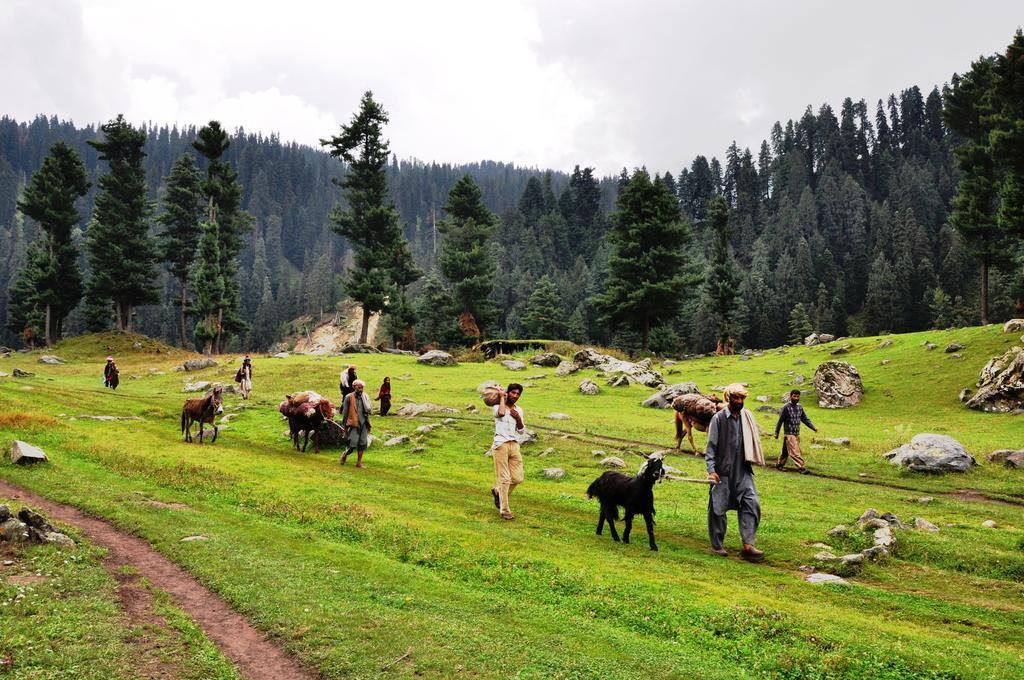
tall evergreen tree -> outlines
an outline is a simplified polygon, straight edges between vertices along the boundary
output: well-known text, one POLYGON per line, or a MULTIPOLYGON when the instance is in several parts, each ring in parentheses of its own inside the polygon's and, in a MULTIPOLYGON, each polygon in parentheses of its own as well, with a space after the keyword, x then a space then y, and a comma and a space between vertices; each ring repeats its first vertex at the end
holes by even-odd
POLYGON ((166 193, 163 200, 163 211, 157 219, 164 228, 158 237, 162 256, 170 272, 178 282, 181 295, 179 299, 179 336, 182 346, 186 345, 188 337, 186 326, 186 317, 188 310, 188 278, 195 257, 204 211, 200 174, 192 154, 182 154, 175 163, 167 182, 166 193))
POLYGON ((394 249, 403 247, 404 238, 399 221, 399 215, 388 192, 387 165, 389 158, 389 143, 383 137, 383 128, 389 119, 387 113, 373 98, 372 92, 368 91, 361 98, 360 108, 349 124, 341 126, 341 133, 321 142, 329 151, 330 155, 350 165, 344 178, 332 180, 342 188, 348 203, 348 210, 337 206, 331 214, 334 231, 344 237, 355 252, 355 262, 345 279, 345 288, 351 298, 361 305, 363 312, 360 341, 366 343, 370 316, 385 309, 389 298, 397 293, 391 271, 394 249))
POLYGON ((112 302, 118 331, 133 332, 133 314, 136 306, 159 302, 155 267, 158 257, 155 239, 149 233, 148 217, 152 211, 147 199, 146 177, 143 164, 146 133, 132 127, 120 116, 103 125, 104 140, 87 142, 99 152, 99 159, 108 162, 109 172, 98 179, 99 193, 86 241, 90 270, 86 294, 95 301, 108 300, 112 302))
MULTIPOLYGON (((26 217, 37 221, 42 232, 40 247, 30 260, 32 271, 27 274, 31 282, 30 297, 20 303, 38 307, 42 315, 44 340, 47 346, 52 346, 61 335, 63 322, 82 297, 82 278, 78 265, 78 252, 72 241, 72 231, 82 218, 75 205, 89 188, 84 164, 78 154, 64 142, 57 142, 52 146, 41 167, 33 176, 23 195, 17 202, 17 207, 26 217)), ((22 288, 12 288, 12 294, 16 294, 22 288)))
POLYGON ((201 233, 190 279, 190 286, 195 295, 194 310, 198 318, 194 331, 196 338, 203 344, 203 354, 211 354, 214 349, 214 344, 220 333, 220 316, 223 305, 225 285, 223 272, 221 268, 219 225, 216 221, 206 221, 201 224, 201 233))
POLYGON ((741 277, 730 249, 731 230, 729 224, 729 210, 724 198, 717 196, 711 200, 708 210, 708 217, 714 237, 712 256, 703 286, 703 294, 709 302, 709 307, 714 316, 717 340, 716 352, 720 354, 731 354, 740 330, 737 326, 739 306, 741 277))
POLYGON ((791 309, 789 320, 789 330, 790 334, 789 341, 792 344, 803 344, 805 338, 813 332, 812 324, 808 313, 803 303, 798 303, 791 309))
POLYGON ((461 334, 455 322, 454 308, 455 304, 450 293, 436 274, 431 272, 424 280, 415 307, 418 319, 417 331, 418 339, 423 343, 438 346, 446 346, 460 338, 461 334))
POLYGON ((564 311, 561 307, 559 292, 553 281, 547 275, 543 275, 538 281, 528 300, 525 313, 522 320, 524 331, 531 338, 560 339, 566 338, 567 328, 564 311))
POLYGON ((467 338, 478 338, 483 335, 486 325, 493 319, 494 311, 490 296, 494 283, 496 264, 489 242, 496 228, 496 218, 483 204, 481 191, 475 181, 467 174, 458 181, 449 193, 445 208, 448 217, 437 226, 444 237, 438 262, 441 272, 453 288, 453 296, 458 306, 459 324, 467 338))
POLYGON ((683 221, 677 199, 661 181, 652 181, 646 170, 636 170, 625 184, 618 198, 612 228, 607 237, 611 246, 605 290, 599 299, 598 305, 608 325, 615 329, 630 325, 640 330, 642 351, 648 351, 650 328, 674 319, 679 314, 686 289, 696 284, 697 278, 690 273, 689 259, 684 249, 692 237, 688 224, 683 221))

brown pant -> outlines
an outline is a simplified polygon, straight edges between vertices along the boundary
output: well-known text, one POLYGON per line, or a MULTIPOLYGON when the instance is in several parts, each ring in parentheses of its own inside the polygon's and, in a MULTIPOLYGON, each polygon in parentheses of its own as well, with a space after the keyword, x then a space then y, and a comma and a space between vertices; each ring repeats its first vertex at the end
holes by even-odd
POLYGON ((523 462, 518 442, 506 442, 494 448, 492 453, 495 471, 495 484, 494 489, 498 492, 500 510, 501 514, 511 514, 509 503, 509 496, 513 489, 524 480, 523 462))
POLYGON ((780 469, 784 466, 788 457, 791 457, 799 469, 805 467, 805 463, 803 458, 800 443, 799 435, 784 435, 782 451, 777 464, 780 469))

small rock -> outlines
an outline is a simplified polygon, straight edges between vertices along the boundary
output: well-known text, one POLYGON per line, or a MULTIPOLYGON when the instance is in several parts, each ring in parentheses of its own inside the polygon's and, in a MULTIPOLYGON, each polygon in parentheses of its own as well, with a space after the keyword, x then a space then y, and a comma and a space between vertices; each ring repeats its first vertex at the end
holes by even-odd
POLYGON ((525 370, 527 366, 524 362, 517 360, 505 360, 500 362, 502 366, 512 371, 520 371, 525 370))
POLYGON ((756 401, 763 403, 766 403, 770 401, 770 397, 763 395, 759 395, 755 397, 756 401))
POLYGON ((894 544, 895 546, 896 539, 890 527, 886 525, 886 527, 877 529, 873 536, 875 545, 891 549, 894 544))
POLYGON ((883 513, 880 518, 889 524, 888 525, 894 528, 903 529, 908 528, 901 522, 897 516, 892 513, 883 513))
POLYGON ((17 378, 20 377, 33 377, 36 375, 32 372, 24 371, 18 368, 13 368, 12 376, 17 378))
POLYGON ((579 391, 584 394, 589 395, 597 395, 600 390, 599 386, 594 381, 589 379, 584 379, 579 386, 579 391))
POLYGON ((478 413, 479 409, 478 408, 475 404, 469 404, 465 409, 466 412, 471 413, 478 413))
POLYGON ((902 466, 916 472, 965 472, 975 465, 975 460, 958 441, 946 435, 923 433, 914 436, 910 442, 883 455, 891 464, 902 466))
POLYGON ((384 447, 390 447, 407 443, 410 441, 409 435, 400 435, 391 438, 384 442, 384 447))
POLYGON ((544 450, 544 451, 540 453, 538 457, 545 457, 554 453, 555 449, 553 447, 549 447, 544 450))
POLYGON ((213 367, 217 365, 217 361, 207 358, 202 359, 196 359, 185 361, 182 365, 182 369, 189 372, 201 370, 207 368, 213 367))
POLYGON ((564 377, 580 370, 576 364, 566 361, 561 361, 556 368, 555 373, 556 377, 564 377))
POLYGON ((878 348, 881 349, 889 347, 893 345, 893 341, 890 339, 886 339, 879 344, 878 348))
POLYGON ((884 366, 884 365, 888 365, 890 362, 890 360, 888 359, 884 359, 882 360, 881 360, 880 364, 884 366))
POLYGON ((965 348, 964 344, 955 343, 951 343, 947 345, 944 351, 948 354, 959 352, 965 348))
POLYGON ((928 521, 920 517, 916 517, 913 524, 914 528, 925 531, 935 533, 939 532, 939 528, 935 525, 928 521))
POLYGON ((544 468, 542 471, 543 476, 549 479, 553 479, 557 480, 562 479, 566 476, 565 470, 561 468, 544 468))
POLYGON ((794 361, 794 365, 803 365, 808 364, 806 360, 802 358, 798 358, 794 361))
POLYGON ((840 446, 847 446, 847 447, 851 445, 850 439, 847 437, 838 437, 836 438, 825 438, 824 442, 825 441, 832 444, 840 446))
POLYGON ((0 523, 5 522, 13 516, 9 506, 8 505, 0 504, 0 523))
POLYGON ((927 351, 931 351, 937 348, 936 344, 930 342, 926 342, 924 346, 927 351))
POLYGON ((447 417, 449 418, 445 418, 441 421, 442 425, 449 426, 454 425, 458 422, 455 418, 447 417))
POLYGON ((834 537, 844 537, 848 535, 849 531, 848 527, 846 525, 840 524, 827 531, 826 535, 834 537))
POLYGON ((809 583, 817 585, 824 584, 848 585, 850 583, 841 577, 832 574, 824 573, 811 573, 804 579, 809 583))
POLYGON ((20 440, 15 440, 11 446, 10 453, 10 458, 13 463, 22 464, 29 464, 49 461, 44 451, 39 448, 20 440))
POLYGON ((798 374, 794 376, 793 383, 795 385, 800 385, 805 383, 806 379, 805 375, 798 374))
POLYGON ((837 348, 831 351, 831 355, 843 355, 849 353, 850 347, 846 345, 837 348))
POLYGON ((548 419, 553 420, 568 420, 571 418, 568 414, 558 412, 552 413, 547 416, 548 419))
POLYGON ((830 552, 831 552, 835 549, 833 547, 824 543, 818 542, 817 543, 813 543, 810 547, 816 548, 830 552))
POLYGON ((889 552, 887 548, 881 545, 875 545, 860 552, 867 559, 871 561, 875 561, 889 557, 889 552))
POLYGON ((438 426, 427 424, 426 425, 422 425, 416 428, 415 431, 422 434, 426 434, 430 432, 438 426))
POLYGON ((863 473, 858 473, 858 477, 862 478, 866 478, 868 476, 867 474, 862 472, 863 473))
POLYGON ((29 541, 28 525, 22 522, 18 519, 13 517, 0 524, 0 541, 5 541, 13 543, 21 543, 29 541))
POLYGON ((561 357, 553 353, 545 353, 534 356, 529 359, 529 363, 537 366, 548 367, 557 367, 561 362, 561 357))
POLYGON ((889 527, 889 523, 883 519, 879 518, 872 518, 865 521, 858 522, 858 528, 865 531, 885 528, 889 527))
POLYGON ((917 500, 918 503, 921 503, 925 504, 930 503, 934 501, 933 497, 926 496, 924 497, 919 497, 917 500))
POLYGON ((600 465, 611 468, 623 469, 627 466, 621 458, 613 456, 609 456, 600 461, 600 465))
POLYGON ((55 545, 61 548, 74 548, 76 545, 73 539, 66 535, 60 532, 45 532, 42 537, 44 543, 48 544, 55 545))
POLYGON ((44 355, 38 358, 38 363, 41 363, 51 365, 63 365, 65 362, 58 357, 53 355, 44 355))
POLYGON ((991 463, 1002 464, 1008 467, 1019 468, 1024 468, 1024 449, 1019 450, 1007 449, 1001 449, 993 452, 986 458, 991 463))
POLYGON ((604 457, 607 453, 603 450, 598 450, 594 449, 596 450, 591 450, 591 455, 594 457, 604 457))
POLYGON ((858 519, 859 522, 865 522, 871 519, 878 518, 882 515, 874 508, 868 508, 858 519))
POLYGON ((748 355, 741 355, 739 358, 740 361, 748 361, 752 358, 748 355))
POLYGON ((183 392, 200 392, 204 391, 210 387, 212 383, 209 381, 198 381, 193 383, 187 383, 183 388, 183 392))
POLYGON ((995 521, 994 521, 990 519, 983 522, 982 521, 982 526, 986 528, 990 528, 994 529, 998 527, 998 526, 995 521))
POLYGON ((814 554, 814 559, 821 562, 829 562, 836 561, 838 558, 832 553, 828 551, 822 551, 814 554))
POLYGON ((969 388, 963 388, 960 392, 958 396, 959 401, 963 402, 967 402, 973 396, 973 391, 969 388))
POLYGON ((194 535, 192 536, 188 536, 181 539, 180 538, 180 542, 205 541, 210 539, 206 536, 200 535, 194 535))
POLYGON ((1017 318, 1006 321, 1003 327, 1003 333, 1014 333, 1024 331, 1024 319, 1017 318))
POLYGON ((418 357, 417 362, 421 364, 433 366, 453 366, 458 365, 456 361, 449 353, 439 350, 431 350, 418 357))
POLYGON ((861 553, 852 553, 854 554, 849 554, 839 557, 839 561, 846 565, 859 565, 864 562, 865 558, 861 553))

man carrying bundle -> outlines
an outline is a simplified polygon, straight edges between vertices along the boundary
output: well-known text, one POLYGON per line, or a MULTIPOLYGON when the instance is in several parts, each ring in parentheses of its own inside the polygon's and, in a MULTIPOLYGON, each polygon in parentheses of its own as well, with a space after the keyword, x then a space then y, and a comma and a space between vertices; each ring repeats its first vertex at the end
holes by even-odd
POLYGON ((342 370, 340 375, 339 386, 342 396, 343 403, 345 402, 345 398, 354 391, 354 384, 357 379, 356 372, 356 366, 353 364, 342 370))
POLYGON ((363 455, 368 445, 369 435, 371 430, 370 417, 372 410, 372 403, 364 391, 365 383, 358 379, 353 382, 353 391, 345 396, 341 417, 342 425, 346 428, 347 448, 340 460, 340 464, 346 464, 347 458, 353 450, 357 450, 357 468, 362 468, 363 455))
POLYGON ((522 409, 516 405, 523 391, 522 385, 515 383, 509 384, 507 390, 499 392, 498 403, 494 406, 495 430, 492 451, 495 473, 495 485, 491 491, 495 505, 499 510, 501 519, 514 521, 515 517, 510 508, 509 499, 512 490, 524 480, 523 462, 520 450, 519 438, 525 431, 522 409))
POLYGON ((710 490, 708 509, 708 529, 713 553, 720 556, 728 555, 723 543, 727 527, 726 512, 736 509, 743 548, 740 557, 752 560, 762 559, 765 554, 754 545, 761 512, 759 498, 754 484, 752 464, 765 465, 758 430, 753 414, 743 406, 748 392, 742 384, 734 383, 725 388, 724 395, 727 407, 712 418, 708 428, 708 442, 705 454, 708 477, 714 484, 710 490))

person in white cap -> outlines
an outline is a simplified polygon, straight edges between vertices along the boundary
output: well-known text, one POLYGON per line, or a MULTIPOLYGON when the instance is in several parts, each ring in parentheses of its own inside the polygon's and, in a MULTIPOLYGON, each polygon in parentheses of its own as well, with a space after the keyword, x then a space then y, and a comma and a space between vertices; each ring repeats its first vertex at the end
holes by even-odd
POLYGON ((342 370, 340 375, 339 386, 342 396, 342 400, 344 403, 346 397, 354 391, 354 384, 357 379, 356 372, 356 366, 353 364, 342 370))
POLYGON ((104 386, 112 389, 116 389, 119 383, 119 370, 116 365, 113 356, 107 356, 104 371, 104 377, 103 382, 104 386))
POLYGON ((340 464, 344 465, 353 450, 357 450, 357 468, 363 468, 363 455, 368 445, 369 434, 372 428, 370 421, 370 415, 372 411, 372 402, 364 391, 365 383, 357 378, 352 385, 354 389, 344 399, 341 417, 342 425, 345 427, 348 447, 340 459, 340 464))

